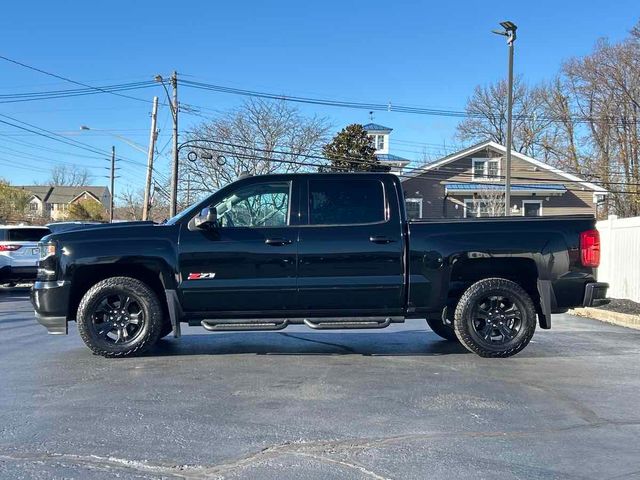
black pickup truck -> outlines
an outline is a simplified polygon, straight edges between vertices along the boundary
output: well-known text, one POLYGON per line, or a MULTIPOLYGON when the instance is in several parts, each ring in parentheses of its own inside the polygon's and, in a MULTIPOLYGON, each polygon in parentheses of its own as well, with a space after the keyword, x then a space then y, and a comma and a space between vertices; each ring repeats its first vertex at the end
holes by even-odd
POLYGON ((595 270, 599 262, 600 244, 592 216, 407 221, 401 182, 395 175, 382 173, 340 174, 273 174, 243 178, 225 187, 163 224, 144 222, 94 226, 48 235, 40 244, 41 257, 32 299, 38 321, 54 334, 67 334, 69 321, 75 320, 83 340, 94 353, 109 357, 122 357, 141 353, 169 333, 179 338, 181 325, 202 326, 208 331, 279 330, 291 324, 304 324, 313 329, 382 328, 409 318, 425 318, 435 333, 448 340, 457 340, 470 350, 484 357, 506 357, 521 351, 530 341, 538 323, 543 330, 551 327, 551 314, 577 306, 605 303, 608 284, 596 282, 595 270))

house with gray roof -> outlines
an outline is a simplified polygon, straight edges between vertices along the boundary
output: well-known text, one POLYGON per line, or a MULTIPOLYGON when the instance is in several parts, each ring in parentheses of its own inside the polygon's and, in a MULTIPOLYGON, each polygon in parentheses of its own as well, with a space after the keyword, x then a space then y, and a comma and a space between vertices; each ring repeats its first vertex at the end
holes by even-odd
MULTIPOLYGON (((407 214, 411 218, 463 218, 497 216, 504 216, 505 168, 506 147, 492 141, 485 141, 446 156, 436 161, 406 173, 401 180, 405 194, 407 214)), ((536 159, 512 150, 511 173, 511 196, 509 208, 511 215, 534 216, 583 214, 597 215, 599 206, 604 205, 608 191, 601 186, 584 180, 573 173, 562 170, 536 159)))
POLYGON ((100 203, 107 210, 110 204, 111 194, 108 188, 104 186, 48 186, 33 185, 16 187, 23 189, 31 194, 26 212, 29 218, 42 218, 53 221, 58 221, 67 219, 67 213, 70 205, 77 202, 86 201, 94 201, 100 203))

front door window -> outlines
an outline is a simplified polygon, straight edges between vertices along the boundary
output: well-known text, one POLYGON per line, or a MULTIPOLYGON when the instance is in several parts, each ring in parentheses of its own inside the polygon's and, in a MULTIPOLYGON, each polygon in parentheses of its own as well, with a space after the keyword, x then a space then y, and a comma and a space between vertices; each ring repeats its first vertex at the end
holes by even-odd
POLYGON ((290 182, 274 182, 251 185, 240 189, 230 194, 215 206, 217 211, 219 226, 224 227, 283 227, 288 225, 290 189, 290 182))

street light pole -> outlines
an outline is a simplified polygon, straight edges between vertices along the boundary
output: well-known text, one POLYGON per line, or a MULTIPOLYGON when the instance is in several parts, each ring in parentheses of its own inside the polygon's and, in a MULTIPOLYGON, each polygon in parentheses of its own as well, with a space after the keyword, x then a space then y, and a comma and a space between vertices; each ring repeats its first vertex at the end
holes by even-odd
POLYGON ((508 112, 507 123, 505 171, 505 216, 510 216, 511 210, 510 198, 511 196, 511 162, 512 140, 512 124, 513 102, 513 67, 514 45, 517 27, 513 22, 507 21, 499 23, 505 31, 498 31, 494 30, 493 33, 499 34, 507 37, 508 53, 508 102, 507 106, 508 112))
POLYGON ((115 180, 115 164, 116 160, 115 151, 115 146, 112 146, 112 151, 110 173, 110 187, 111 191, 110 202, 110 214, 109 212, 110 219, 110 223, 113 223, 114 215, 114 198, 115 194, 114 190, 115 180))

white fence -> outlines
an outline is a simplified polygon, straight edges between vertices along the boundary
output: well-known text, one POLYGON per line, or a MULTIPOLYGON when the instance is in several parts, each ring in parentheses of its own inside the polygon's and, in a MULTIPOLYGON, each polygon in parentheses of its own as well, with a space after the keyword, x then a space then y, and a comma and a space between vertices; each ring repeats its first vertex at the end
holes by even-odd
POLYGON ((626 299, 640 302, 640 217, 619 219, 612 215, 607 220, 597 222, 597 228, 600 232, 601 244, 601 260, 598 272, 598 280, 610 283, 608 297, 626 299))

